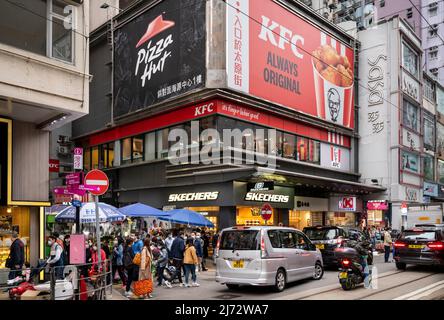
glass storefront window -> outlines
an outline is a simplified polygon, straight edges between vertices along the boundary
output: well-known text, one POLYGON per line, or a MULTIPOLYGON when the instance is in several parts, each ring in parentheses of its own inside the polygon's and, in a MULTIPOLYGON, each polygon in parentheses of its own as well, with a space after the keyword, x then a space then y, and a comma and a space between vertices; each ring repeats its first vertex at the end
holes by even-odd
POLYGON ((5 268, 5 262, 8 257, 12 241, 11 238, 13 231, 17 232, 25 247, 25 263, 30 261, 30 226, 31 222, 30 218, 30 209, 27 207, 0 207, 0 269, 5 268))
POLYGON ((134 162, 138 162, 143 161, 143 157, 144 155, 143 151, 144 147, 144 137, 145 136, 141 135, 132 138, 132 161, 134 162))
POLYGON ((302 230, 303 228, 311 225, 311 212, 309 211, 298 211, 290 210, 289 213, 289 226, 297 229, 302 230))
POLYGON ((407 127, 415 131, 418 131, 418 121, 419 117, 418 116, 419 108, 415 105, 406 100, 404 100, 403 107, 403 124, 407 127))
POLYGON ((300 161, 308 161, 309 157, 309 139, 301 137, 298 137, 297 140, 297 159, 300 161))
POLYGON ((169 145, 168 140, 169 129, 165 128, 156 132, 157 148, 157 158, 160 159, 167 158, 168 156, 168 149, 169 145))
POLYGON ((352 212, 327 212, 326 217, 326 225, 345 226, 356 226, 356 213, 352 212))
POLYGON ((94 146, 96 147, 92 147, 91 152, 92 165, 92 169, 98 169, 99 167, 99 150, 98 146, 94 146))
POLYGON ((316 164, 320 164, 320 143, 319 141, 311 140, 310 138, 309 143, 309 153, 308 162, 310 162, 316 164))
POLYGON ((90 148, 86 148, 84 149, 84 153, 83 164, 84 170, 88 171, 91 170, 91 153, 90 148))
POLYGON ((295 153, 296 141, 296 136, 286 133, 283 136, 283 156, 286 158, 295 159, 296 151, 295 153))
POLYGON ((110 143, 107 145, 108 149, 108 167, 114 167, 114 143, 110 143))
POLYGON ((273 208, 272 216, 271 216, 270 220, 267 221, 261 218, 261 208, 259 207, 237 207, 236 224, 239 225, 251 226, 268 225, 274 225, 274 223, 275 209, 273 208))
POLYGON ((122 140, 122 162, 123 164, 130 163, 131 161, 131 138, 127 138, 122 140))

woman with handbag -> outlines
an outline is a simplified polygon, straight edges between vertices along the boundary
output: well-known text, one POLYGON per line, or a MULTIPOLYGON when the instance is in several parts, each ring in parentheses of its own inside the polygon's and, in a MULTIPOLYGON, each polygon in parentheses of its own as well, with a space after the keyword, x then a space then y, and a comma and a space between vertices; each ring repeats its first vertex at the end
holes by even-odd
POLYGON ((151 241, 147 237, 144 242, 143 248, 140 254, 140 263, 138 280, 134 284, 134 294, 140 298, 143 299, 152 297, 151 292, 152 294, 153 288, 153 277, 152 270, 153 256, 151 250, 151 241))

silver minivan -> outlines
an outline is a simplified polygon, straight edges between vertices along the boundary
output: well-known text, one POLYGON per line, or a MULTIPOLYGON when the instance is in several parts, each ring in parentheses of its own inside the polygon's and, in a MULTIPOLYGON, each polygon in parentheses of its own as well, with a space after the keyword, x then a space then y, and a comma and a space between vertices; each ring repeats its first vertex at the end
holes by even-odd
POLYGON ((270 226, 237 226, 223 229, 218 239, 216 250, 216 281, 222 284, 226 284, 228 288, 233 289, 242 285, 265 286, 273 286, 276 291, 284 290, 286 283, 307 278, 318 280, 322 278, 324 271, 321 253, 305 234, 298 230, 293 228, 270 226))

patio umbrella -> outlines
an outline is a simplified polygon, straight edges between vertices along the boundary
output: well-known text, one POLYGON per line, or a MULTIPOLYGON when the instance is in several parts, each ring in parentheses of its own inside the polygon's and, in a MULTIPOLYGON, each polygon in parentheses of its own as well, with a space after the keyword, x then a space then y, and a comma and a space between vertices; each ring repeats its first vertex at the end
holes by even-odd
POLYGON ((197 212, 185 209, 175 209, 167 212, 169 216, 162 216, 158 219, 169 221, 173 223, 177 223, 190 225, 197 226, 203 226, 207 227, 214 228, 214 224, 203 216, 197 212))
POLYGON ((142 218, 147 217, 155 217, 168 216, 168 213, 157 209, 147 205, 140 203, 137 203, 122 207, 118 209, 121 213, 129 217, 138 217, 142 218))
MULTIPOLYGON (((118 209, 112 206, 105 203, 100 202, 98 203, 99 211, 99 222, 112 222, 121 221, 125 220, 126 216, 119 212, 118 209)), ((84 203, 80 209, 80 223, 84 224, 96 222, 95 203, 93 202, 84 203)), ((55 222, 75 222, 76 214, 76 208, 73 206, 69 206, 58 213, 55 218, 55 222)))

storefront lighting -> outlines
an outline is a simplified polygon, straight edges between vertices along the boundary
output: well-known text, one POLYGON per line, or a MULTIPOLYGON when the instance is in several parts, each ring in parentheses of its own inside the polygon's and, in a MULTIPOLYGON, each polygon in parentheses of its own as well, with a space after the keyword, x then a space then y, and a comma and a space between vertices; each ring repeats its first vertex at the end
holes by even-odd
POLYGON ((8 214, 12 213, 12 208, 8 207, 6 211, 8 214))

